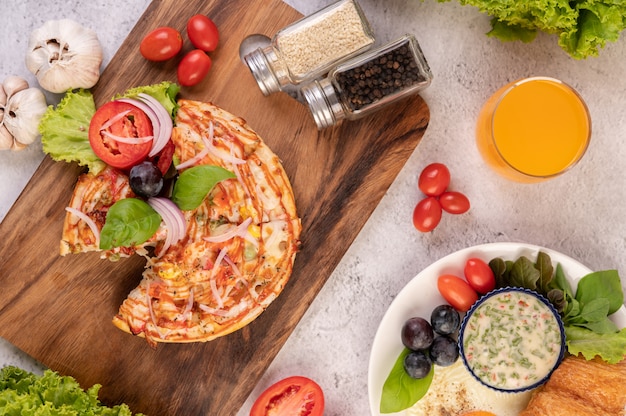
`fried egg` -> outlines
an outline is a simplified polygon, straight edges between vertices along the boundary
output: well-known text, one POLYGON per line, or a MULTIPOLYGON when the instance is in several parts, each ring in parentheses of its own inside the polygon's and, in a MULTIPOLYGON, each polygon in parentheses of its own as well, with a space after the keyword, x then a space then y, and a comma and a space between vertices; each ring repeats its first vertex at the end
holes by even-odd
POLYGON ((436 367, 432 383, 426 395, 406 412, 406 416, 462 416, 467 414, 482 415, 492 414, 498 416, 517 416, 527 405, 533 391, 518 393, 506 393, 498 392, 482 385, 475 379, 463 365, 460 359, 454 364, 447 367, 436 367))

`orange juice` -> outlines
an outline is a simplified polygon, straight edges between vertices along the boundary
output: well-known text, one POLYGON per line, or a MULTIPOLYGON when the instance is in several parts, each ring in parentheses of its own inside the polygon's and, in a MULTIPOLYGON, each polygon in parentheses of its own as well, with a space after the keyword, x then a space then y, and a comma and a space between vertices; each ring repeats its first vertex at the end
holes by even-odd
POLYGON ((543 77, 534 77, 513 82, 501 88, 487 101, 478 117, 477 134, 478 149, 488 165, 503 176, 516 181, 529 183, 541 181, 560 174, 572 166, 583 156, 590 140, 591 122, 585 103, 575 90, 559 80, 543 77))

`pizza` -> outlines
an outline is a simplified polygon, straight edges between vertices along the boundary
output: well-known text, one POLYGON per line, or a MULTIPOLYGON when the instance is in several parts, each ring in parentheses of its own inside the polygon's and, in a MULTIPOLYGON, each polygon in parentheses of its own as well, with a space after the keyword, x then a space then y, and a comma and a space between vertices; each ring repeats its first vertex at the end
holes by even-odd
POLYGON ((281 292, 290 278, 296 254, 300 247, 301 221, 297 214, 293 190, 279 158, 242 118, 232 115, 214 104, 180 99, 171 138, 174 145, 174 159, 179 173, 197 166, 218 166, 233 173, 233 177, 217 183, 197 208, 181 211, 184 218, 184 235, 176 241, 167 238, 169 230, 164 220, 152 237, 140 244, 103 251, 99 249, 98 236, 104 225, 108 209, 120 199, 137 197, 129 187, 127 175, 110 167, 95 175, 87 173, 79 177, 66 213, 60 250, 62 255, 91 251, 101 251, 101 256, 113 259, 138 253, 148 259, 138 287, 130 292, 113 318, 113 324, 121 330, 146 339, 149 344, 209 341, 242 328, 260 315, 281 292))

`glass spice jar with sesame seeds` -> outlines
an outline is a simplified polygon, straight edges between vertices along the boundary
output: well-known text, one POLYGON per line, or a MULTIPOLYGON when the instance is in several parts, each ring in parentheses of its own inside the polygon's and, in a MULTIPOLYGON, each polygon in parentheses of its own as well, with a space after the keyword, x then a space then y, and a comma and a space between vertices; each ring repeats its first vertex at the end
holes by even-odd
POLYGON ((286 86, 295 86, 305 81, 314 79, 324 75, 338 62, 359 54, 371 48, 375 41, 371 28, 361 8, 355 0, 341 0, 299 20, 277 32, 267 46, 260 47, 245 55, 243 59, 249 68, 264 95, 280 91, 286 86))
POLYGON ((417 41, 413 35, 406 35, 393 42, 343 62, 331 70, 326 78, 313 81, 301 87, 301 94, 308 106, 319 129, 333 126, 343 119, 353 120, 369 114, 388 104, 420 91, 429 86, 433 77, 428 64, 417 41))

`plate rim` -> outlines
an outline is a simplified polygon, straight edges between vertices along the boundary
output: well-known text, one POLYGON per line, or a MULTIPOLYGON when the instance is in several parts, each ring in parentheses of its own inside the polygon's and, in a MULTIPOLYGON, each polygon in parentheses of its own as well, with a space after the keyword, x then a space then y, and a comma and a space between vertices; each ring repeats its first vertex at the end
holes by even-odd
MULTIPOLYGON (((384 344, 391 342, 384 338, 385 324, 393 318, 394 314, 401 313, 397 309, 402 306, 403 300, 410 293, 414 286, 418 285, 430 272, 439 275, 445 273, 450 273, 462 276, 462 270, 463 264, 459 264, 455 267, 451 267, 448 263, 457 258, 477 256, 484 259, 510 255, 512 257, 534 253, 542 251, 549 255, 554 263, 568 262, 564 267, 568 269, 579 269, 583 274, 579 276, 567 276, 570 281, 574 283, 581 279, 584 275, 593 272, 590 268, 570 256, 543 246, 520 242, 495 242, 470 246, 450 253, 438 259, 421 270, 403 286, 394 298, 383 315, 377 328, 369 355, 367 384, 370 412, 372 416, 382 416, 378 410, 380 403, 380 391, 385 381, 378 378, 374 381, 374 374, 379 360, 377 354, 384 344), (504 252, 504 254, 489 254, 495 252, 504 252)), ((611 316, 622 327, 626 326, 626 308, 624 304, 616 313, 611 316)), ((396 354, 390 359, 385 359, 392 364, 387 366, 387 374, 402 349, 398 336, 398 345, 396 354)), ((394 414, 403 414, 404 410, 394 414)), ((445 302, 441 296, 440 302, 445 302)))

